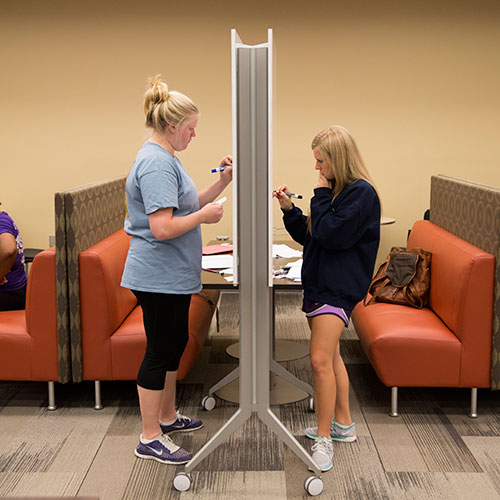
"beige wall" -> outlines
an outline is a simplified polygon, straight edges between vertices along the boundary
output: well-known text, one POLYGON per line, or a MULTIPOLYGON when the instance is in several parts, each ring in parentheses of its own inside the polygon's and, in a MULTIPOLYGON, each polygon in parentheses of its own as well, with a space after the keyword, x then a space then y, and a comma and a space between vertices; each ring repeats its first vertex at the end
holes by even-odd
MULTIPOLYGON (((0 83, 2 159, 0 185, 2 208, 12 214, 20 227, 26 247, 45 247, 54 231, 53 192, 126 173, 147 134, 143 126, 142 95, 147 76, 161 73, 171 86, 193 97, 202 111, 196 140, 179 156, 201 189, 214 178, 209 172, 231 148, 230 29, 236 28, 244 41, 252 45, 267 40, 267 28, 273 28, 276 46, 275 186, 285 182, 295 191, 310 197, 316 178, 309 143, 316 132, 332 123, 345 125, 354 135, 381 193, 385 215, 396 217, 398 223, 382 228, 381 256, 393 245, 404 244, 408 228, 429 207, 430 175, 441 173, 500 187, 500 64, 500 9, 498 1, 387 1, 383 2, 293 1, 224 1, 159 2, 53 1, 31 1, 3 3, 0 12, 0 57, 2 76, 0 83)), ((231 234, 231 204, 227 202, 225 219, 217 226, 204 226, 205 240, 220 234, 231 234)), ((306 209, 307 199, 297 204, 306 209)), ((281 224, 277 212, 274 223, 281 224)))

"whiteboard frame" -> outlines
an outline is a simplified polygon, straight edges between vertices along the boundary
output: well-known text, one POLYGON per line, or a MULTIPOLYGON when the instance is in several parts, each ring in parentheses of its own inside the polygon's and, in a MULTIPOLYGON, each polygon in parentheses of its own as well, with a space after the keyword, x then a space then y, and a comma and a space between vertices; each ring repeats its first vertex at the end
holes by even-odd
MULTIPOLYGON (((239 282, 239 234, 238 211, 238 184, 239 180, 238 171, 238 126, 238 48, 250 48, 254 49, 263 48, 267 49, 267 127, 268 133, 267 138, 268 186, 272 187, 273 175, 273 125, 274 105, 273 101, 274 83, 274 62, 273 55, 274 51, 273 30, 268 28, 268 42, 256 45, 243 44, 236 30, 231 29, 231 58, 232 134, 233 174, 233 183, 232 187, 233 199, 232 215, 233 243, 233 286, 238 286, 239 282)), ((268 219, 267 223, 269 235, 268 262, 268 286, 272 288, 274 275, 272 246, 273 242, 273 201, 272 190, 270 188, 267 203, 268 219)))

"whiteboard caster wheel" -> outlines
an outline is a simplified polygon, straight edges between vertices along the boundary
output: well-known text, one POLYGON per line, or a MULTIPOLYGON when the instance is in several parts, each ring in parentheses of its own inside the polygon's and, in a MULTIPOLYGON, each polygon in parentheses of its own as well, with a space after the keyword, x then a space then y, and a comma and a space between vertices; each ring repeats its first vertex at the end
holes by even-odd
POLYGON ((323 490, 323 483, 322 479, 317 476, 311 476, 306 479, 306 480, 304 484, 304 487, 308 494, 312 496, 316 496, 320 494, 323 490))
POLYGON ((176 490, 181 492, 186 491, 190 488, 191 484, 191 478, 189 474, 182 472, 180 472, 174 477, 173 481, 173 485, 176 490))
POLYGON ((205 410, 210 411, 214 409, 216 405, 216 401, 214 397, 210 396, 205 396, 202 400, 202 406, 205 410))
POLYGON ((314 412, 315 410, 314 402, 314 398, 312 396, 309 400, 309 411, 314 412))

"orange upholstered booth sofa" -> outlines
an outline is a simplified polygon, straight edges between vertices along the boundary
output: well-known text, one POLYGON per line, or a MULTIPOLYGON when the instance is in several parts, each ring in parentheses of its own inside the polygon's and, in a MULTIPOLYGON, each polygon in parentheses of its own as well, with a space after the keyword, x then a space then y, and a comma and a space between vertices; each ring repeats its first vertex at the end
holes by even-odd
MULTIPOLYGON (((145 352, 146 341, 141 310, 133 293, 129 290, 120 286, 121 277, 129 245, 129 238, 123 230, 119 230, 79 254, 81 335, 83 380, 95 380, 96 398, 95 409, 101 408, 100 380, 135 380, 145 352)), ((207 337, 214 311, 220 294, 220 290, 204 290, 199 294, 193 295, 190 308, 189 321, 189 340, 180 362, 177 379, 182 380, 194 364, 207 337)))
POLYGON ((26 310, 0 312, 0 380, 17 381, 48 381, 49 400, 48 409, 55 410, 54 381, 58 381, 58 356, 55 264, 55 248, 50 248, 38 254, 31 265, 28 277, 26 304, 26 310))
POLYGON ((428 306, 421 309, 384 303, 376 303, 366 306, 361 302, 353 310, 352 319, 362 345, 380 380, 387 386, 392 388, 391 416, 397 416, 397 387, 452 387, 471 388, 471 417, 477 416, 477 388, 490 387, 493 297, 495 257, 470 244, 428 221, 416 221, 410 233, 406 248, 420 248, 432 252, 430 295, 428 306))

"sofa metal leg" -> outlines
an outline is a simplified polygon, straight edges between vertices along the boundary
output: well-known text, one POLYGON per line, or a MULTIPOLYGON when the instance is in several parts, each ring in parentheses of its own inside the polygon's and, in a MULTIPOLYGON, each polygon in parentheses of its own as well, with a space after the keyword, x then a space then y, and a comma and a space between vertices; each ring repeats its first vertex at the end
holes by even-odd
POLYGON ((471 403, 470 418, 478 418, 477 407, 477 388, 471 388, 471 403))
POLYGON ((390 416, 393 417, 398 417, 398 386, 397 388, 396 386, 391 388, 391 409, 390 416))
POLYGON ((97 380, 93 383, 95 383, 95 404, 94 409, 97 410, 101 410, 103 407, 101 401, 101 391, 100 382, 101 381, 97 380))
POLYGON ((53 411, 57 409, 55 402, 55 395, 54 382, 49 380, 48 385, 48 405, 47 409, 50 411, 53 411))

